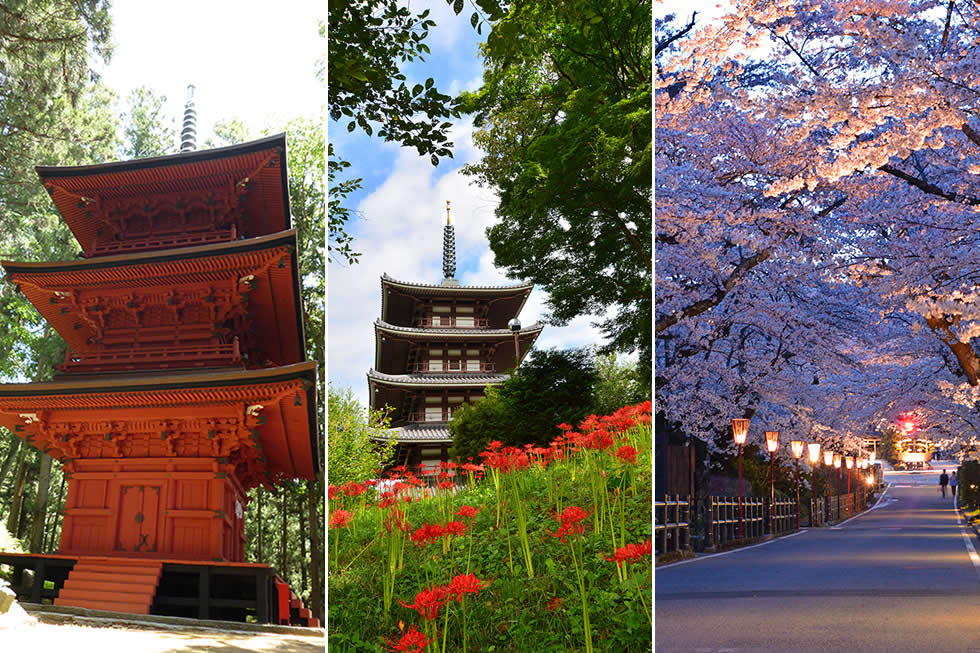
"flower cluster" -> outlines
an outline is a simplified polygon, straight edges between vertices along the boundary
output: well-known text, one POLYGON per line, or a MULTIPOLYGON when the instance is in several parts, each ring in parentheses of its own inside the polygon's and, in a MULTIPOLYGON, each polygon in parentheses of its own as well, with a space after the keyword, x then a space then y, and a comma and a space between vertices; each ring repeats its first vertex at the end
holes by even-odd
POLYGON ((343 528, 348 526, 348 524, 352 517, 352 513, 342 509, 337 509, 331 516, 328 524, 330 529, 337 527, 343 528))
POLYGON ((426 638, 425 634, 417 630, 416 626, 413 624, 402 636, 397 642, 390 640, 386 643, 388 650, 397 653, 420 653, 433 641, 426 638))
POLYGON ((622 566, 623 561, 631 562, 635 562, 648 556, 652 555, 652 540, 647 539, 644 543, 639 543, 629 544, 623 547, 618 548, 614 556, 610 557, 602 556, 608 561, 616 561, 618 566, 622 566))
POLYGON ((468 594, 478 595, 480 591, 490 585, 491 581, 478 579, 474 573, 455 576, 449 584, 444 586, 436 586, 417 592, 414 604, 409 604, 399 601, 403 607, 417 610, 422 617, 428 620, 436 620, 440 608, 454 598, 458 603, 462 601, 464 596, 468 594))
POLYGON ((572 534, 578 535, 584 533, 584 526, 581 522, 589 517, 589 513, 580 507, 571 506, 566 508, 558 518, 561 523, 558 533, 548 533, 550 536, 559 538, 563 542, 567 542, 566 536, 572 534))
POLYGON ((411 541, 416 545, 424 545, 431 541, 437 540, 443 536, 461 536, 465 533, 466 527, 464 523, 459 521, 450 521, 444 525, 433 523, 424 525, 415 531, 410 537, 411 541))

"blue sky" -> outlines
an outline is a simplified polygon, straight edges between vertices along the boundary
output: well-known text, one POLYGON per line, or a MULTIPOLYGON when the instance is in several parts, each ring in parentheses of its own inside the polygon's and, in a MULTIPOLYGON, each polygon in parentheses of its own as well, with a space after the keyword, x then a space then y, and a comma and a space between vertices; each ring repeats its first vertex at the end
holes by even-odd
MULTIPOLYGON (((367 402, 366 372, 374 365, 373 321, 380 316, 380 277, 382 273, 407 281, 434 283, 441 281, 442 228, 446 200, 451 201, 457 237, 457 277, 463 285, 515 284, 495 268, 484 230, 493 223, 497 201, 493 191, 478 187, 460 173, 461 165, 478 160, 481 153, 472 144, 470 120, 456 120, 451 139, 455 144, 454 159, 443 159, 437 168, 414 150, 346 130, 346 122, 328 124, 328 138, 340 155, 351 162, 350 177, 363 177, 363 189, 349 198, 348 205, 360 214, 349 230, 356 238, 354 249, 363 253, 359 263, 350 267, 336 263, 328 265, 328 380, 338 389, 351 388, 364 406, 367 402)), ((467 11, 456 17, 444 0, 410 3, 414 12, 429 8, 437 26, 430 31, 428 44, 432 51, 424 63, 415 62, 404 70, 409 87, 432 76, 441 91, 451 93, 479 88, 483 68, 477 47, 479 37, 469 24, 467 11)), ((546 326, 537 343, 537 348, 585 346, 601 341, 587 318, 581 318, 564 327, 546 326)), ((545 295, 536 288, 520 316, 525 325, 543 318, 545 295)))

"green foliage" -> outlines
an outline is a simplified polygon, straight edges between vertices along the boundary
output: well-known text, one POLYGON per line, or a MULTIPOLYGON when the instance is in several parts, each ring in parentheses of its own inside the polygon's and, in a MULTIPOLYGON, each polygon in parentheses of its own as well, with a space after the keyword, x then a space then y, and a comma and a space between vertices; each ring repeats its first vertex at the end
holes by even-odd
POLYGON ((579 315, 605 316, 610 308, 616 314, 597 323, 609 339, 608 351, 640 352, 642 384, 649 385, 652 335, 652 250, 651 3, 620 0, 551 0, 537 3, 516 3, 494 27, 483 50, 486 65, 483 87, 476 93, 462 95, 464 110, 475 114, 475 141, 485 154, 481 161, 463 169, 483 185, 499 190, 498 223, 487 231, 497 265, 515 277, 531 280, 549 293, 550 320, 560 325, 579 315))
POLYGON ((338 256, 349 265, 355 264, 361 253, 352 250, 353 237, 346 232, 346 225, 352 216, 352 211, 344 205, 345 198, 350 194, 361 188, 362 178, 340 180, 340 173, 350 167, 350 163, 339 157, 335 152, 332 144, 328 144, 328 163, 329 221, 328 226, 329 232, 328 253, 330 262, 334 262, 334 256, 338 256))
POLYGON ((561 423, 576 424, 594 409, 594 389, 597 379, 596 366, 590 351, 585 349, 571 350, 534 350, 512 376, 499 389, 487 388, 485 399, 455 411, 449 426, 454 442, 451 455, 460 460, 476 456, 490 441, 499 440, 508 445, 521 445, 529 443, 547 444, 561 433, 556 425, 561 423))
POLYGON ((401 69, 402 64, 423 59, 430 51, 425 41, 435 22, 428 18, 429 9, 415 15, 398 0, 361 0, 355 3, 332 0, 328 3, 328 46, 327 69, 329 110, 331 120, 344 123, 348 131, 360 129, 370 136, 376 132, 380 138, 416 148, 420 156, 429 155, 433 165, 437 165, 439 157, 452 156, 452 143, 448 142, 447 131, 452 125, 444 119, 459 116, 457 101, 439 91, 431 77, 409 89, 401 69))
POLYGON ((594 392, 595 398, 594 413, 599 414, 610 414, 621 406, 638 403, 646 398, 643 394, 636 361, 622 358, 615 353, 596 356, 596 368, 597 376, 594 392))
POLYGON ((149 158, 174 153, 176 144, 176 130, 174 118, 167 118, 165 106, 166 97, 155 93, 151 88, 141 87, 132 91, 127 99, 129 109, 123 124, 124 142, 120 152, 121 158, 128 159, 149 158))
POLYGON ((349 482, 360 482, 375 477, 394 458, 395 440, 380 443, 370 438, 380 436, 388 437, 389 418, 381 411, 372 411, 361 406, 349 388, 341 391, 328 387, 328 484, 337 485, 349 482))

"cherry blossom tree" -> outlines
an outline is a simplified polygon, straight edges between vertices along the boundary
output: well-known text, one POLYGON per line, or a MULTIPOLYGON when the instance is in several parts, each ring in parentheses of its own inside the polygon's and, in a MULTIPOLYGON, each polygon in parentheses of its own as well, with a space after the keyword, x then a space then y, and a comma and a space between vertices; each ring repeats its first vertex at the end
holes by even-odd
POLYGON ((923 420, 952 435, 974 433, 980 377, 977 242, 980 195, 980 10, 972 3, 954 1, 738 1, 722 16, 699 27, 691 20, 657 20, 656 247, 658 406, 695 436, 722 428, 730 417, 762 413, 800 429, 857 438, 906 410, 924 410, 923 420))

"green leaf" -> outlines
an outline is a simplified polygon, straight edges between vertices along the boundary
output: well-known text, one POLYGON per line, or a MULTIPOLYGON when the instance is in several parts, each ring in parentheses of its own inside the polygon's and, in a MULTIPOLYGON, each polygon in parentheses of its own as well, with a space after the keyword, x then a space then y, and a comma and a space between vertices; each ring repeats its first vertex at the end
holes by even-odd
POLYGON ((471 16, 470 19, 470 23, 473 28, 476 28, 479 21, 479 17, 478 13, 474 12, 471 16))
POLYGON ((460 14, 464 7, 464 0, 455 0, 453 3, 453 10, 456 15, 460 14))
POLYGON ((355 130, 356 126, 356 121, 351 121, 347 126, 347 128, 348 132, 352 132, 355 130))

